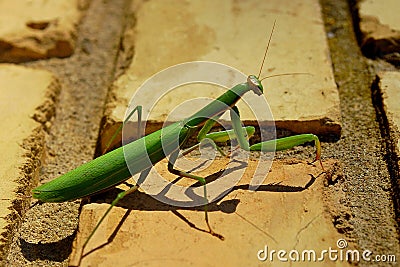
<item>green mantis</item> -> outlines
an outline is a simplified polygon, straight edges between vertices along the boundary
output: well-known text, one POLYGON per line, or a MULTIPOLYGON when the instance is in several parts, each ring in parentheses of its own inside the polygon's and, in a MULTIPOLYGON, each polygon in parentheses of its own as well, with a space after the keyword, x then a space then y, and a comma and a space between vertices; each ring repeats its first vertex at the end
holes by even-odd
MULTIPOLYGON (((260 95, 263 91, 263 86, 256 76, 250 75, 245 83, 239 84, 223 94, 219 98, 185 120, 177 122, 110 152, 84 164, 56 179, 33 189, 33 197, 44 202, 63 202, 91 195, 119 184, 136 174, 150 168, 170 154, 177 154, 180 148, 193 133, 196 128, 202 127, 198 136, 199 142, 205 138, 213 138, 218 141, 225 140, 234 133, 242 149, 250 151, 265 151, 284 150, 308 142, 315 141, 317 149, 316 160, 320 160, 321 149, 318 137, 312 134, 305 134, 267 141, 250 146, 245 135, 236 111, 235 104, 243 94, 250 91, 260 95), (223 114, 229 107, 233 107, 231 111, 231 117, 234 121, 233 130, 207 136, 207 133, 215 123, 215 119, 223 114), (126 161, 136 162, 135 174, 127 166, 126 161), (174 145, 177 137, 179 146, 174 145)), ((204 194, 206 200, 206 182, 203 178, 174 168, 173 163, 168 162, 168 170, 174 174, 185 177, 196 179, 204 185, 204 194)), ((120 193, 110 206, 112 207, 127 194, 137 189, 136 185, 127 191, 120 193)), ((205 214, 209 232, 218 236, 211 228, 208 221, 207 208, 205 214)), ((250 134, 253 129, 249 128, 250 134)))
MULTIPOLYGON (((249 92, 258 95, 262 95, 264 90, 259 76, 249 75, 246 82, 236 85, 224 93, 215 100, 187 118, 177 122, 114 150, 78 167, 54 180, 33 189, 33 197, 44 202, 64 202, 91 195, 118 185, 134 175, 150 169, 153 165, 165 158, 171 156, 167 169, 173 174, 198 180, 204 186, 204 196, 205 218, 209 233, 223 240, 223 237, 213 231, 209 223, 207 208, 208 203, 207 196, 206 182, 204 178, 175 168, 174 162, 183 146, 196 130, 200 130, 197 138, 199 142, 207 138, 216 142, 236 139, 243 150, 250 151, 271 151, 284 150, 308 142, 314 142, 317 148, 315 161, 319 160, 321 164, 321 149, 318 137, 312 134, 304 134, 273 140, 266 141, 250 146, 247 138, 254 133, 254 127, 242 127, 238 110, 236 104, 243 95, 249 92), (216 133, 209 133, 218 118, 229 110, 233 129, 216 133), (134 167, 128 168, 127 162, 135 162, 134 167)), ((83 246, 85 246, 108 213, 122 198, 138 189, 138 184, 128 190, 118 194, 83 246)), ((141 110, 138 106, 131 113, 137 112, 140 119, 141 110)))

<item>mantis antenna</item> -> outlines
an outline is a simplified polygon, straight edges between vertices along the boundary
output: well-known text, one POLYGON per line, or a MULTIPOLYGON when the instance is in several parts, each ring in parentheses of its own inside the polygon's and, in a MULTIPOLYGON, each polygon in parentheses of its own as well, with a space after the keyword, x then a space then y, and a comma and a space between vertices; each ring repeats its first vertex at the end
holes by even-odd
POLYGON ((266 49, 264 55, 261 65, 259 73, 257 77, 260 81, 261 81, 267 78, 282 76, 289 75, 296 75, 300 74, 301 76, 302 74, 309 75, 313 75, 309 73, 291 73, 277 74, 264 77, 261 79, 259 79, 262 71, 262 69, 264 65, 267 53, 268 52, 272 37, 275 27, 276 23, 276 19, 275 18, 274 22, 270 35, 268 41, 266 49))
POLYGON ((258 78, 260 77, 261 73, 266 57, 270 44, 274 30, 276 24, 276 20, 275 18, 274 23, 268 40, 267 47, 265 51, 264 55, 260 69, 259 73, 257 77, 258 78))
POLYGON ((289 73, 277 74, 271 75, 264 77, 262 79, 258 79, 261 81, 268 78, 281 76, 292 75, 312 75, 311 73, 307 73, 298 72, 294 73, 289 73))

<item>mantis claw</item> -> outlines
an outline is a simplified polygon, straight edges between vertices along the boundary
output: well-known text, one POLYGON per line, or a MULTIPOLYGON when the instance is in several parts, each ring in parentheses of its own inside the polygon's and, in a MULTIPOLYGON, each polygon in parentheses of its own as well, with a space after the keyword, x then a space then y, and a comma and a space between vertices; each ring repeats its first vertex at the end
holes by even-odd
POLYGON ((216 237, 223 241, 225 239, 223 235, 222 237, 222 235, 217 233, 213 231, 209 223, 208 219, 207 217, 206 221, 209 231, 208 231, 211 235, 216 237))

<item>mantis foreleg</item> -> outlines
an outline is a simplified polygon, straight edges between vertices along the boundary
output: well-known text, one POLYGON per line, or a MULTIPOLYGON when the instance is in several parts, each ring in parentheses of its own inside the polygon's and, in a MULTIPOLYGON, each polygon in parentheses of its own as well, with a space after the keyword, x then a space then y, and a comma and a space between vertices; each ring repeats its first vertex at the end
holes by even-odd
MULTIPOLYGON (((98 222, 84 243, 82 248, 84 249, 91 238, 97 230, 98 228, 114 206, 123 198, 127 195, 135 191, 140 187, 137 185, 135 185, 129 189, 118 194, 104 214, 98 222)), ((136 106, 129 114, 122 124, 120 125, 113 135, 110 140, 107 144, 103 152, 103 154, 108 150, 111 144, 122 130, 124 124, 128 122, 135 112, 139 113, 138 114, 138 131, 137 135, 139 139, 141 137, 140 133, 141 125, 142 110, 142 106, 136 106)))
POLYGON ((134 186, 127 190, 119 193, 115 199, 112 202, 106 211, 96 225, 88 237, 83 245, 83 249, 84 249, 89 241, 97 230, 98 228, 114 206, 123 198, 127 195, 136 191, 139 187, 138 185, 134 185, 134 186))
MULTIPOLYGON (((222 156, 226 156, 225 154, 220 147, 215 144, 218 143, 223 143, 233 139, 237 138, 234 129, 220 131, 208 133, 207 132, 204 136, 200 141, 209 140, 211 144, 215 149, 219 151, 222 156)), ((256 129, 252 126, 246 126, 241 128, 243 135, 249 138, 254 135, 256 129)), ((200 146, 200 143, 198 143, 193 146, 187 149, 182 152, 182 155, 185 155, 196 149, 200 146)), ((204 126, 202 129, 203 130, 204 126)))
POLYGON ((240 114, 238 108, 235 106, 233 106, 230 110, 230 114, 232 122, 232 125, 238 142, 240 147, 245 150, 248 151, 249 151, 249 144, 248 139, 246 135, 247 134, 242 131, 242 124, 240 118, 240 114))

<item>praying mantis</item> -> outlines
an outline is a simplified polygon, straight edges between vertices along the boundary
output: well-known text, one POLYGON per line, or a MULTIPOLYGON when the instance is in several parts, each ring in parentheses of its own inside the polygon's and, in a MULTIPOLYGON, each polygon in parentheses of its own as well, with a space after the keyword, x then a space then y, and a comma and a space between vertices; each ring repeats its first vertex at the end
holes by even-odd
MULTIPOLYGON (((181 149, 192 135, 198 130, 197 140, 200 142, 206 139, 216 142, 225 141, 232 139, 236 139, 241 149, 248 151, 260 151, 267 152, 285 150, 309 142, 315 142, 316 150, 316 156, 314 161, 319 161, 322 168, 321 153, 321 147, 318 137, 313 134, 302 134, 258 143, 250 146, 248 139, 254 132, 254 127, 242 127, 239 112, 236 104, 244 94, 251 92, 259 96, 263 94, 264 89, 260 77, 261 72, 271 39, 271 33, 258 76, 249 75, 246 81, 235 86, 204 107, 187 118, 181 120, 105 154, 72 170, 57 178, 33 189, 33 197, 43 202, 64 202, 92 195, 120 184, 134 175, 147 170, 169 155, 168 170, 175 175, 195 179, 202 184, 204 191, 204 202, 205 220, 210 234, 223 240, 223 236, 215 232, 210 226, 207 208, 208 202, 207 197, 206 180, 202 177, 174 168, 174 161, 179 155, 181 149), (226 111, 230 112, 233 129, 214 133, 208 133, 217 121, 226 111), (127 162, 135 162, 134 167, 128 168, 127 162)), ((86 240, 83 246, 84 248, 110 211, 122 198, 138 189, 139 185, 134 185, 129 189, 118 194, 86 240)), ((128 117, 137 112, 140 125, 141 107, 137 106, 128 117)), ((223 152, 215 145, 218 151, 223 152)))

